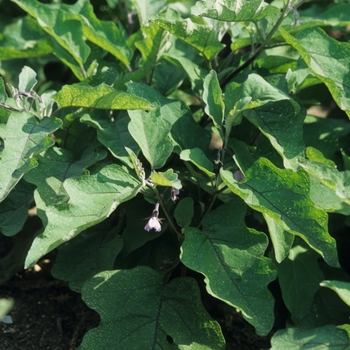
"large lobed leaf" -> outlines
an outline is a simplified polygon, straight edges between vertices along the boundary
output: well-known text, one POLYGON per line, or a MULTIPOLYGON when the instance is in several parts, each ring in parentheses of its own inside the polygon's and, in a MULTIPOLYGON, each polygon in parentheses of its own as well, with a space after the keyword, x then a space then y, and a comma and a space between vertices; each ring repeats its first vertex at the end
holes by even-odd
POLYGON ((233 173, 227 170, 221 170, 221 177, 231 191, 238 195, 251 207, 259 212, 266 213, 274 220, 285 230, 290 233, 301 237, 315 250, 324 257, 328 264, 335 267, 339 266, 335 240, 328 234, 328 218, 325 212, 316 208, 309 196, 310 187, 309 176, 303 171, 294 172, 288 169, 280 169, 276 167, 268 160, 264 158, 259 158, 245 173, 245 182, 237 182, 234 178, 233 173))
POLYGON ((37 161, 33 156, 41 152, 50 147, 54 144, 54 140, 49 135, 58 129, 62 123, 58 118, 44 118, 38 122, 32 114, 25 112, 12 112, 9 117, 8 121, 6 125, 0 124, 0 136, 4 142, 4 149, 1 154, 1 166, 0 181, 1 185, 0 190, 0 202, 4 199, 23 176, 26 173, 37 166, 37 161))
POLYGON ((282 26, 280 31, 287 43, 288 43, 298 50, 300 54, 310 69, 328 88, 339 107, 346 112, 350 118, 350 79, 348 75, 349 67, 348 58, 350 54, 350 43, 340 42, 331 38, 320 28, 310 28, 302 31, 294 36, 285 31, 282 26))
POLYGON ((47 218, 45 213, 48 207, 63 203, 68 203, 69 197, 63 185, 64 181, 69 178, 83 175, 85 169, 106 156, 106 151, 102 150, 89 153, 83 156, 79 159, 75 159, 72 153, 66 149, 53 147, 43 153, 37 156, 38 166, 25 175, 25 180, 36 185, 37 187, 34 194, 37 212, 45 227, 47 223, 47 218))
POLYGON ((81 346, 81 350, 89 350, 116 349, 120 350, 139 349, 198 349, 224 349, 224 342, 218 322, 212 320, 201 304, 199 290, 194 280, 190 278, 178 278, 165 285, 158 273, 148 267, 143 266, 128 270, 106 271, 96 275, 85 283, 82 290, 82 297, 89 307, 95 309, 101 316, 101 324, 96 328, 89 331, 85 336, 81 346), (174 342, 169 342, 168 335, 174 342))
POLYGON ((33 266, 39 258, 57 247, 61 244, 71 239, 87 228, 97 224, 102 221, 112 213, 118 205, 134 197, 139 191, 142 185, 123 168, 117 165, 107 165, 94 175, 84 175, 77 177, 67 179, 63 184, 64 188, 70 199, 69 204, 64 203, 49 207, 46 212, 48 223, 43 233, 36 237, 30 249, 26 259, 26 267, 33 266))
POLYGON ((244 318, 254 326, 258 334, 265 335, 271 330, 274 320, 273 308, 274 300, 267 286, 276 276, 274 267, 270 259, 263 256, 267 245, 267 237, 262 233, 246 227, 244 220, 246 212, 246 206, 238 197, 212 211, 203 219, 203 229, 189 227, 185 229, 185 239, 181 249, 181 261, 188 267, 205 275, 205 280, 208 292, 214 296, 241 310, 244 318))

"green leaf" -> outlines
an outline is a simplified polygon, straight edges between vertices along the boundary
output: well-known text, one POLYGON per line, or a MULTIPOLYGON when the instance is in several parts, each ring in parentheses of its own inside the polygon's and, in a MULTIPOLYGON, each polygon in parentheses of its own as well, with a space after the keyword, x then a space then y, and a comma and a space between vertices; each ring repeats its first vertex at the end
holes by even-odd
POLYGON ((189 108, 181 101, 166 98, 158 92, 147 85, 135 83, 126 83, 129 92, 133 94, 144 98, 152 102, 154 106, 159 106, 159 114, 161 118, 167 121, 171 124, 171 134, 175 144, 180 148, 180 151, 184 149, 189 149, 201 146, 203 152, 208 151, 211 138, 211 134, 202 127, 197 124, 194 119, 189 108))
POLYGON ((155 68, 156 64, 161 56, 168 43, 168 35, 164 35, 164 30, 154 23, 150 23, 149 26, 141 28, 142 32, 142 40, 135 41, 135 47, 140 51, 142 58, 140 62, 140 67, 135 71, 125 74, 123 81, 139 81, 142 79, 155 68))
POLYGON ((202 95, 203 89, 203 82, 205 78, 208 74, 208 69, 202 66, 205 60, 200 56, 198 55, 196 50, 191 46, 175 37, 169 37, 174 40, 173 44, 169 50, 163 54, 163 57, 170 61, 179 67, 187 74, 190 81, 193 92, 202 95))
POLYGON ((231 22, 248 21, 252 21, 256 22, 272 14, 279 13, 279 9, 273 6, 267 4, 262 0, 243 0, 239 1, 227 0, 209 0, 207 1, 197 1, 195 5, 192 7, 191 11, 193 15, 207 17, 217 20, 231 22))
POLYGON ((24 66, 19 76, 19 83, 18 88, 20 92, 31 92, 36 84, 37 83, 36 76, 37 75, 35 71, 29 67, 28 66, 24 66))
POLYGON ((139 153, 139 147, 130 134, 128 130, 128 123, 131 121, 127 113, 120 113, 112 119, 98 111, 97 113, 84 114, 79 120, 97 129, 97 140, 103 145, 117 158, 130 167, 133 167, 129 154, 126 149, 127 148, 131 150, 135 153, 139 153))
POLYGON ((349 306, 350 306, 350 284, 349 282, 335 281, 325 280, 320 283, 321 287, 326 287, 336 292, 341 299, 349 306))
POLYGON ((278 102, 269 103, 264 106, 249 110, 243 112, 243 115, 254 125, 268 138, 275 149, 282 157, 285 168, 296 170, 298 167, 298 159, 304 155, 303 128, 303 124, 305 116, 305 110, 301 110, 298 114, 289 102, 283 100, 278 102))
POLYGON ((62 108, 67 107, 78 107, 114 110, 132 110, 136 109, 153 110, 154 108, 150 102, 139 96, 134 95, 124 91, 119 91, 103 83, 95 87, 81 83, 70 85, 65 85, 57 94, 52 97, 62 108))
POLYGON ((63 184, 66 179, 77 176, 83 175, 85 169, 100 160, 106 157, 106 150, 99 150, 86 154, 79 159, 75 159, 72 153, 66 149, 53 147, 49 149, 45 152, 37 156, 38 166, 25 175, 25 180, 36 185, 35 198, 38 216, 40 217, 45 227, 47 222, 46 211, 48 207, 61 203, 67 203, 70 198, 64 188, 63 184))
POLYGON ((122 62, 125 66, 129 66, 130 60, 132 56, 132 51, 128 46, 125 38, 121 31, 116 24, 111 21, 102 21, 98 19, 93 11, 93 8, 89 1, 83 0, 79 0, 73 5, 66 7, 67 11, 78 16, 81 20, 82 23, 84 36, 90 41, 104 50, 110 53, 122 62))
POLYGON ((3 38, 0 43, 0 61, 7 60, 32 57, 38 57, 48 55, 52 53, 52 45, 49 39, 49 37, 32 17, 26 16, 28 17, 21 18, 5 27, 2 31, 3 38))
POLYGON ((87 58, 90 53, 90 47, 85 43, 82 23, 79 15, 73 14, 63 11, 56 6, 46 5, 34 0, 12 0, 21 8, 35 18, 36 18, 40 26, 65 50, 73 57, 80 67, 82 67, 87 58))
POLYGON ((117 165, 107 165, 94 175, 85 175, 68 179, 63 183, 64 188, 70 199, 69 204, 59 204, 49 207, 46 212, 48 223, 43 233, 36 237, 27 256, 25 264, 28 267, 34 265, 39 258, 51 251, 63 243, 71 239, 87 228, 97 224, 109 216, 116 208, 120 204, 134 197, 139 191, 142 185, 121 167, 117 165))
POLYGON ((342 43, 330 38, 321 28, 314 28, 306 29, 297 34, 294 37, 281 28, 280 31, 287 43, 288 43, 298 50, 300 54, 312 72, 316 76, 327 86, 335 101, 341 109, 345 111, 350 118, 350 79, 347 75, 348 69, 348 58, 350 55, 350 45, 347 43, 342 43))
POLYGON ((332 325, 326 325, 328 326, 310 329, 306 329, 290 328, 277 331, 271 339, 271 344, 272 346, 270 350, 279 350, 283 349, 294 350, 308 349, 310 350, 327 349, 338 350, 347 349, 349 346, 349 330, 345 331, 339 327, 332 325))
POLYGON ((171 187, 177 189, 181 189, 182 187, 181 181, 178 178, 178 174, 174 173, 173 169, 169 169, 165 172, 152 172, 151 177, 152 182, 156 185, 162 186, 166 186, 171 187))
POLYGON ((149 1, 139 0, 132 0, 132 2, 135 6, 138 14, 139 19, 143 26, 146 26, 148 21, 152 16, 157 14, 158 13, 166 6, 166 1, 164 0, 153 0, 149 1))
POLYGON ((281 263, 276 265, 279 283, 282 291, 283 300, 291 315, 293 322, 296 323, 300 322, 310 310, 315 294, 320 288, 320 283, 324 278, 324 276, 318 265, 318 254, 302 245, 295 245, 290 251, 288 258, 281 263))
POLYGON ((176 11, 170 8, 168 8, 150 20, 159 26, 195 48, 204 55, 207 60, 211 60, 215 56, 223 49, 225 45, 221 44, 218 39, 218 35, 212 27, 208 25, 194 23, 188 18, 183 20, 176 11))
POLYGON ((192 148, 194 149, 189 149, 183 150, 180 154, 180 159, 191 162, 192 163, 203 172, 210 177, 214 177, 216 175, 213 171, 213 162, 211 162, 199 148, 192 148))
POLYGON ((339 213, 345 215, 350 215, 350 171, 339 172, 334 166, 330 166, 326 164, 305 159, 299 161, 299 165, 307 172, 314 181, 312 183, 313 187, 310 196, 316 203, 326 211, 339 213))
POLYGON ((11 236, 17 234, 22 228, 27 218, 28 212, 30 206, 33 201, 33 195, 34 187, 24 181, 20 181, 10 193, 4 201, 0 203, 0 230, 3 235, 7 236, 11 236))
POLYGON ((134 347, 145 349, 171 349, 175 347, 181 349, 191 348, 196 349, 224 349, 225 345, 218 322, 212 320, 201 304, 199 290, 194 280, 190 278, 180 278, 174 279, 165 286, 160 275, 148 267, 137 267, 131 270, 105 271, 95 276, 84 284, 82 292, 83 299, 89 307, 96 310, 101 316, 102 322, 98 327, 91 330, 85 335, 81 346, 81 350, 94 349, 98 350, 117 348, 121 350, 130 348, 130 343, 134 347), (173 344, 168 343, 167 336, 171 337, 173 344))
POLYGON ((194 214, 194 203, 192 198, 191 197, 188 197, 181 199, 177 205, 174 212, 174 216, 177 223, 181 228, 185 228, 190 225, 191 222, 194 214))
POLYGON ((54 144, 54 140, 49 135, 60 127, 62 123, 58 118, 44 118, 38 122, 33 115, 25 112, 12 112, 9 117, 8 121, 6 125, 0 124, 0 136, 4 141, 4 149, 1 154, 1 160, 0 162, 2 170, 0 174, 0 202, 4 199, 23 176, 26 173, 37 166, 37 161, 33 156, 41 152, 50 147, 54 144))
POLYGON ((337 267, 339 266, 337 255, 335 240, 329 235, 327 226, 328 222, 327 214, 322 210, 316 209, 309 196, 310 187, 309 176, 304 171, 294 172, 288 169, 282 170, 274 166, 271 162, 264 158, 260 158, 252 167, 245 172, 245 182, 237 182, 234 178, 233 173, 227 170, 221 170, 221 177, 231 191, 239 196, 253 209, 263 213, 267 213, 271 219, 275 220, 283 229, 292 234, 299 236, 324 258, 329 265, 337 267))
POLYGON ((58 249, 58 254, 55 260, 51 273, 57 279, 63 280, 68 282, 71 289, 77 292, 81 292, 81 289, 84 282, 100 272, 112 269, 116 258, 123 246, 123 241, 121 237, 116 234, 116 230, 111 228, 107 223, 103 222, 82 232, 76 237, 70 241, 61 245, 58 249))
POLYGON ((266 258, 264 254, 268 244, 266 235, 253 229, 247 228, 244 221, 246 207, 241 200, 236 197, 234 199, 211 212, 204 218, 202 231, 197 228, 189 227, 185 229, 185 239, 181 249, 181 261, 189 268, 204 274, 208 292, 215 297, 241 310, 244 318, 254 326, 259 335, 265 335, 270 331, 274 321, 273 309, 274 299, 266 286, 276 277, 274 267, 270 259, 266 258))
POLYGON ((259 75, 254 73, 250 73, 242 79, 245 80, 239 85, 235 82, 227 85, 225 92, 225 113, 227 116, 237 103, 244 98, 251 97, 249 103, 245 105, 244 110, 260 107, 270 102, 277 102, 283 100, 287 100, 293 107, 296 113, 300 112, 300 107, 298 103, 294 101, 291 97, 276 87, 272 85, 259 75))
POLYGON ((203 100, 206 104, 205 111, 209 117, 213 120, 214 125, 218 128, 221 129, 223 121, 224 115, 224 103, 222 99, 222 91, 215 71, 211 70, 209 74, 206 77, 204 81, 204 85, 203 100))
POLYGON ((128 126, 129 132, 139 146, 143 154, 151 165, 152 169, 162 168, 173 150, 173 146, 169 136, 170 136, 171 124, 166 120, 160 117, 160 113, 158 109, 156 112, 134 111, 129 110, 128 113, 131 120, 128 126))
POLYGON ((273 245, 276 262, 280 263, 287 257, 293 244, 294 240, 294 236, 285 230, 274 220, 266 213, 263 213, 264 218, 268 227, 271 240, 273 245))

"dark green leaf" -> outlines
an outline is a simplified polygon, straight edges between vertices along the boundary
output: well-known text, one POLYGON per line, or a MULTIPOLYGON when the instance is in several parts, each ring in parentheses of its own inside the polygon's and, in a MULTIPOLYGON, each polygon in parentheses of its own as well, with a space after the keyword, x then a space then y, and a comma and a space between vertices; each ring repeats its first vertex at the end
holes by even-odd
POLYGON ((265 335, 270 331, 274 321, 273 308, 274 300, 266 286, 276 277, 273 263, 263 255, 267 247, 267 237, 262 233, 246 227, 244 220, 246 212, 246 206, 238 197, 212 211, 204 218, 202 231, 197 228, 189 227, 185 229, 185 240, 182 246, 181 261, 188 267, 205 275, 205 280, 208 292, 214 296, 241 310, 244 318, 254 326, 258 334, 265 335))
POLYGON ((271 14, 279 13, 279 9, 273 6, 267 4, 262 0, 244 0, 240 1, 226 0, 210 0, 206 1, 197 1, 195 5, 192 8, 192 15, 207 17, 217 20, 231 22, 248 21, 252 21, 256 22, 271 14))
POLYGON ((224 181, 231 191, 238 195, 251 207, 259 212, 266 213, 274 220, 285 230, 290 233, 301 237, 315 250, 324 257, 327 263, 332 266, 339 266, 335 241, 328 233, 328 218, 326 213, 322 210, 316 209, 309 196, 310 187, 309 176, 303 171, 296 172, 286 169, 281 170, 276 167, 266 159, 261 158, 252 165, 252 167, 245 172, 245 182, 237 182, 234 178, 233 173, 227 170, 221 170, 221 176, 224 181))
POLYGON ((324 278, 324 276, 318 265, 318 255, 313 251, 302 245, 295 245, 290 251, 289 256, 279 264, 276 265, 279 283, 282 291, 283 299, 289 311, 290 311, 293 322, 297 323, 304 318, 305 315, 309 313, 315 294, 320 288, 320 283, 324 278))
POLYGON ((99 350, 117 348, 121 350, 130 349, 130 345, 139 349, 173 349, 175 344, 179 348, 190 347, 194 349, 224 349, 224 341, 218 323, 212 320, 201 304, 199 290, 194 280, 189 278, 180 278, 172 280, 168 285, 164 285, 160 275, 148 267, 137 267, 131 270, 106 271, 95 276, 84 284, 82 292, 83 298, 87 305, 100 313, 102 321, 100 325, 86 334, 81 345, 82 350, 94 349, 99 350), (167 334, 173 339, 174 344, 168 343, 167 334))

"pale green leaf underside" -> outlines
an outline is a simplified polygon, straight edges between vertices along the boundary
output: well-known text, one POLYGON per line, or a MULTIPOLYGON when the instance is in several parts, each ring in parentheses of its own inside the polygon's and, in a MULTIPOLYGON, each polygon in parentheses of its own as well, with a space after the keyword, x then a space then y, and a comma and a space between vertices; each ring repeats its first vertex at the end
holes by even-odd
POLYGON ((335 241, 328 233, 328 219, 327 214, 323 211, 315 208, 314 204, 309 197, 310 185, 308 175, 302 171, 297 172, 287 169, 282 170, 276 167, 268 160, 264 158, 260 158, 245 174, 245 181, 240 183, 235 180, 232 172, 225 170, 221 170, 221 176, 224 181, 231 191, 238 195, 251 207, 259 212, 266 213, 282 227, 286 231, 301 237, 315 250, 324 257, 327 263, 332 266, 339 267, 335 241))
POLYGON ((267 245, 267 237, 261 233, 246 227, 244 220, 246 207, 238 197, 223 205, 211 212, 204 218, 202 231, 197 228, 189 227, 185 229, 185 240, 181 248, 181 261, 188 267, 205 275, 205 281, 210 294, 241 310, 245 319, 252 324, 260 335, 267 334, 270 330, 274 321, 273 308, 274 300, 266 286, 275 278, 275 272, 271 260, 263 256, 267 245))
POLYGON ((71 239, 87 228, 97 224, 109 216, 116 208, 121 203, 129 200, 135 196, 141 188, 141 184, 118 165, 106 165, 101 171, 94 175, 84 175, 77 177, 67 179, 63 184, 64 188, 70 199, 69 204, 59 204, 48 208, 46 212, 48 223, 43 233, 36 237, 27 256, 25 264, 27 267, 32 266, 36 263, 38 259, 61 244, 71 239))
POLYGON ((211 319, 200 302, 199 290, 194 280, 189 277, 174 279, 164 287, 160 274, 148 267, 142 266, 129 270, 105 271, 95 276, 84 284, 82 294, 84 300, 90 308, 95 309, 101 316, 102 322, 98 327, 91 330, 85 335, 81 346, 81 350, 88 350, 92 349, 99 350, 117 348, 121 350, 128 350, 137 344, 137 348, 144 349, 172 349, 174 344, 179 349, 224 349, 225 345, 219 324, 211 319), (167 334, 174 340, 173 346, 167 341, 167 334))

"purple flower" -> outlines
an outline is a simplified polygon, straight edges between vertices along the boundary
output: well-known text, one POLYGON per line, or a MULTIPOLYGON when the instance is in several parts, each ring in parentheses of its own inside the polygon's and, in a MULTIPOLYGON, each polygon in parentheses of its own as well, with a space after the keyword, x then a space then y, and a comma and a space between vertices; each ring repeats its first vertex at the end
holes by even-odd
POLYGON ((236 181, 240 182, 245 180, 245 176, 244 175, 241 171, 242 170, 237 169, 239 170, 235 170, 233 174, 234 177, 236 181))
POLYGON ((178 199, 177 195, 180 193, 179 189, 173 188, 171 190, 171 198, 173 202, 174 200, 174 202, 178 199))
POLYGON ((154 212, 148 222, 144 228, 148 232, 153 229, 157 232, 160 232, 161 230, 161 223, 159 218, 158 217, 158 212, 154 212))

